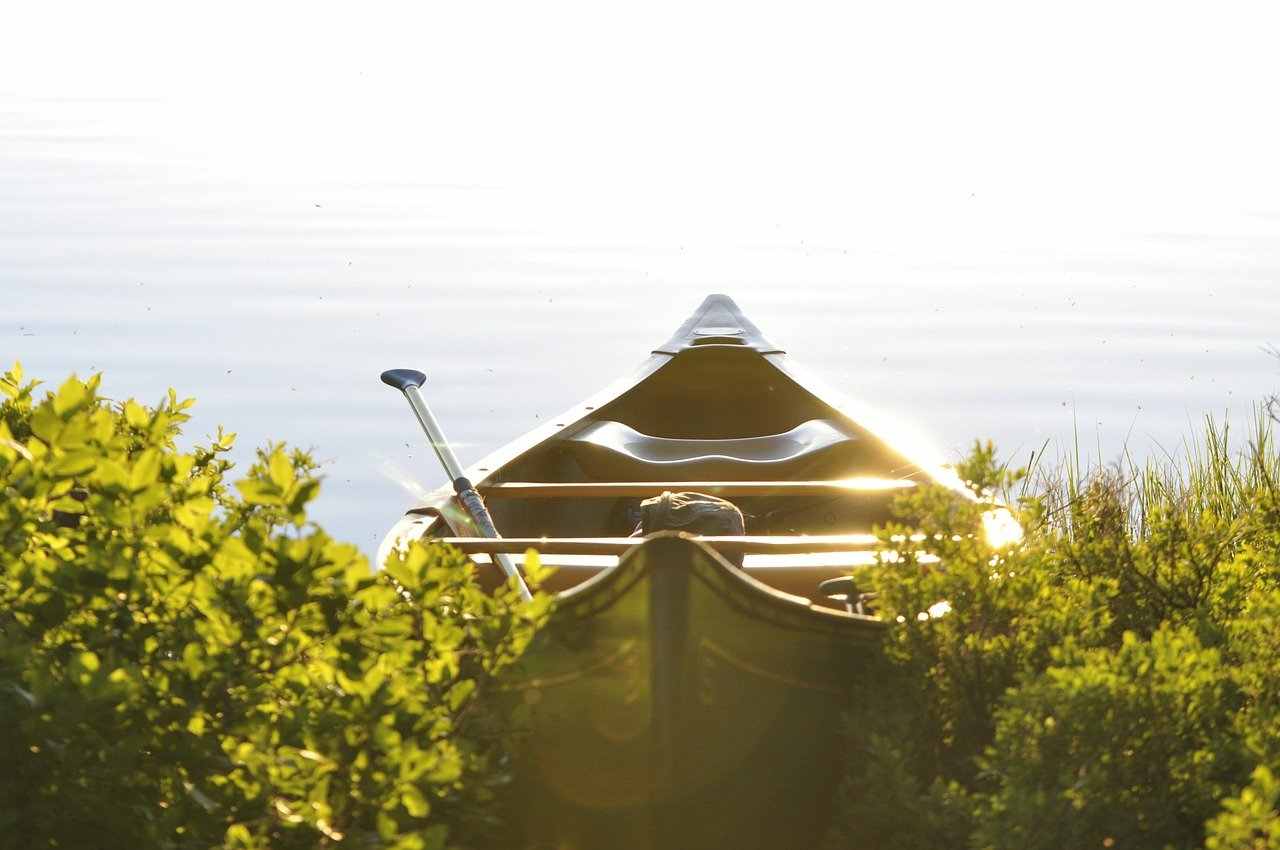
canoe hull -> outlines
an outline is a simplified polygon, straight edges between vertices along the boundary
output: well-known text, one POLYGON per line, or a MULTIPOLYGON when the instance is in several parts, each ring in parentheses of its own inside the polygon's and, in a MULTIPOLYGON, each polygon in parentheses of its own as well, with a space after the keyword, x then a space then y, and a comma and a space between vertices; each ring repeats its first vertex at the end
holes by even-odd
POLYGON ((518 752, 517 820, 521 847, 595 850, 800 847, 813 845, 825 828, 832 791, 838 777, 843 711, 882 629, 877 621, 815 609, 753 581, 704 546, 672 533, 652 537, 625 555, 617 567, 561 597, 557 612, 505 687, 528 729, 518 752))

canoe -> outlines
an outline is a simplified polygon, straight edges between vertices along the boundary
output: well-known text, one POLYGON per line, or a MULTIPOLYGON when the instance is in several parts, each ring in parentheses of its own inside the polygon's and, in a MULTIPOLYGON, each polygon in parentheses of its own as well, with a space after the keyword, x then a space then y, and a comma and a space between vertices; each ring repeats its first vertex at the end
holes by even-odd
POLYGON ((635 372, 467 469, 506 540, 483 540, 446 485, 405 515, 388 534, 379 557, 407 538, 444 538, 468 552, 491 583, 500 577, 489 555, 535 548, 558 569, 547 588, 558 595, 555 614, 503 688, 529 724, 516 755, 517 847, 588 850, 678 850, 810 847, 824 831, 840 766, 843 711, 866 683, 861 673, 886 625, 861 610, 855 590, 819 586, 874 559, 873 526, 886 520, 895 495, 929 481, 964 490, 943 468, 890 438, 873 412, 842 401, 797 370, 728 297, 714 294, 635 372), (638 501, 666 490, 704 492, 733 501, 746 515, 746 536, 701 538, 669 531, 632 539, 638 501), (741 569, 725 558, 741 555, 741 569))

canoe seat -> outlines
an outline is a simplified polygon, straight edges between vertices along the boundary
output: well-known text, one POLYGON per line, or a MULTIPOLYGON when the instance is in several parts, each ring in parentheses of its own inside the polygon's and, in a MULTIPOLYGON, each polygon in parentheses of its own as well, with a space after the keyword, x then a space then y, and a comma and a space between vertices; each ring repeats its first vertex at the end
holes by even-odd
POLYGON ((606 455, 651 467, 684 468, 726 465, 735 467, 785 465, 840 445, 854 442, 858 438, 834 420, 811 419, 781 434, 729 439, 700 439, 657 437, 644 434, 621 422, 611 421, 597 422, 565 438, 566 442, 606 455))

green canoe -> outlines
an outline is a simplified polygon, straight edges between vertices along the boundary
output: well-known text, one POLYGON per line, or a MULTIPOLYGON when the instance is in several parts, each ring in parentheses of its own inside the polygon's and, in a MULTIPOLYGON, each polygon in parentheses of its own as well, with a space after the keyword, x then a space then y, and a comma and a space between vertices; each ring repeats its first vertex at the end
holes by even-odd
POLYGON ((549 587, 559 595, 556 613, 507 683, 506 697, 525 706, 530 727, 517 756, 520 847, 551 850, 682 850, 810 847, 822 836, 840 766, 843 709, 869 684, 859 673, 885 625, 862 613, 856 594, 819 583, 849 573, 872 558, 871 527, 886 519, 893 495, 928 480, 963 489, 940 468, 900 444, 901 433, 866 409, 839 401, 797 371, 727 297, 714 294, 633 374, 467 469, 506 540, 483 540, 446 486, 405 516, 387 536, 383 551, 412 536, 444 538, 464 549, 496 580, 488 554, 537 548, 558 569, 549 587), (704 492, 734 501, 745 513, 748 536, 696 538, 672 532, 630 539, 639 500, 666 490, 704 492), (723 555, 743 555, 740 569, 723 555))

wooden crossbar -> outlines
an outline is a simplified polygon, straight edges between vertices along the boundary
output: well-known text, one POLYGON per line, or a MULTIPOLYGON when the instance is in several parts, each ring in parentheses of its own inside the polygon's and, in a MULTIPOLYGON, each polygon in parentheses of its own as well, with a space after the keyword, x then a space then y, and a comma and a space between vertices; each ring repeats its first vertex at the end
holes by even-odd
POLYGON ((916 486, 914 481, 903 479, 853 478, 845 480, 817 481, 667 481, 645 482, 511 482, 482 485, 478 488, 488 499, 597 498, 647 497, 656 495, 665 490, 698 492, 725 497, 764 496, 832 496, 882 493, 906 489, 916 486))
MULTIPOLYGON (((821 573, 826 578, 848 575, 848 571, 880 563, 876 552, 869 550, 773 555, 745 555, 743 569, 759 578, 798 572, 817 575, 821 573)), ((540 564, 563 569, 597 572, 618 564, 619 555, 595 555, 539 553, 540 564)), ((469 557, 484 565, 492 563, 490 554, 473 553, 469 557)), ((513 553, 510 557, 518 564, 523 564, 524 553, 513 553)))
MULTIPOLYGON (((874 547, 877 538, 870 534, 849 534, 845 535, 780 536, 701 536, 692 538, 727 554, 771 554, 775 555, 824 552, 846 552, 868 550, 874 547)), ((532 549, 541 553, 567 555, 621 555, 629 549, 643 542, 642 538, 612 537, 586 538, 511 538, 497 539, 466 537, 444 537, 438 541, 457 547, 467 554, 517 553, 532 549)))

